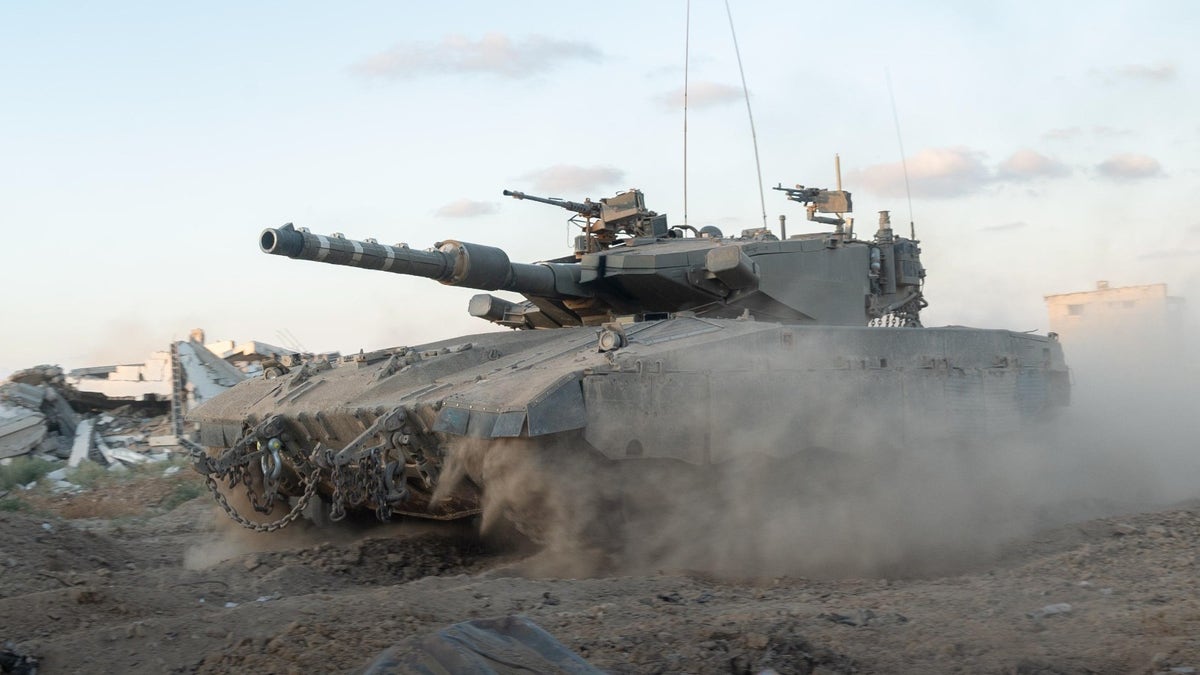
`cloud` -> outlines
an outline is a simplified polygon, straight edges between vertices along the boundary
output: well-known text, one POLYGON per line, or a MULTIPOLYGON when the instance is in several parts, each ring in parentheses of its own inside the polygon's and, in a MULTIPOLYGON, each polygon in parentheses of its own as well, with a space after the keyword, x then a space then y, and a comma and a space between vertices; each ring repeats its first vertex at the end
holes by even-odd
POLYGON ((1132 135, 1133 131, 1106 126, 1094 126, 1090 130, 1075 126, 1071 127, 1053 129, 1043 134, 1042 139, 1049 141, 1068 141, 1080 138, 1089 132, 1096 138, 1101 139, 1121 137, 1132 135))
POLYGON ((1028 223, 1024 221, 1015 221, 1011 222, 985 226, 981 228, 983 231, 994 232, 1010 231, 1028 227, 1028 223))
MULTIPOLYGON (((994 184, 1023 183, 1037 179, 1063 176, 1072 172, 1065 164, 1029 149, 1019 149, 993 169, 985 163, 985 153, 961 146, 922 150, 906 160, 913 197, 936 198, 951 198, 974 193, 994 184)), ((863 186, 868 191, 882 196, 893 197, 905 197, 904 167, 901 162, 875 165, 849 172, 849 182, 863 186)))
POLYGON ((996 175, 998 179, 1018 182, 1025 181, 1040 177, 1052 177, 1070 174, 1070 169, 1062 163, 1029 149, 1020 149, 998 165, 996 175))
POLYGON ((1176 258, 1200 256, 1200 249, 1170 249, 1168 250, 1160 250, 1143 253, 1138 256, 1139 259, 1148 260, 1176 258))
POLYGON ((1096 166, 1098 173, 1104 177, 1116 180, 1134 180, 1154 177, 1162 175, 1162 168, 1159 162, 1153 158, 1146 155, 1127 153, 1113 156, 1105 160, 1096 166))
POLYGON ((1079 126, 1072 127, 1053 129, 1043 134, 1043 139, 1051 141, 1072 140, 1082 135, 1084 131, 1079 126))
POLYGON ((514 79, 525 78, 551 70, 565 62, 573 60, 598 61, 603 57, 601 51, 590 44, 536 35, 517 42, 502 33, 488 33, 475 42, 462 35, 447 35, 438 43, 413 43, 399 44, 389 49, 366 58, 352 65, 351 69, 364 76, 391 79, 405 79, 434 74, 482 74, 514 79))
MULTIPOLYGON (((743 96, 742 88, 710 81, 693 82, 688 86, 687 101, 689 108, 696 109, 715 107, 741 100, 743 96)), ((672 111, 681 110, 683 103, 683 88, 680 87, 655 97, 661 108, 672 111)))
MULTIPOLYGON (((983 162, 983 154, 961 146, 948 148, 924 149, 906 160, 913 197, 955 197, 976 191, 992 180, 992 173, 983 162)), ((850 182, 863 185, 867 190, 883 196, 896 197, 905 197, 905 184, 904 171, 901 161, 871 166, 849 173, 850 182)))
POLYGON ((461 198, 437 208, 434 216, 448 218, 467 218, 496 213, 499 209, 497 204, 493 202, 472 201, 466 198, 461 198))
POLYGON ((544 196, 576 195, 593 192, 601 188, 615 184, 624 179, 624 172, 611 166, 599 166, 587 167, 559 164, 540 170, 528 173, 520 177, 523 181, 531 181, 532 188, 544 196))
POLYGON ((1137 81, 1149 83, 1162 83, 1174 80, 1178 73, 1175 64, 1160 63, 1155 65, 1141 64, 1131 64, 1105 69, 1094 69, 1090 71, 1092 75, 1098 77, 1106 84, 1113 84, 1119 81, 1137 81))
POLYGON ((1120 67, 1116 70, 1117 74, 1132 79, 1157 82, 1173 80, 1177 74, 1177 68, 1172 64, 1164 64, 1155 65, 1133 64, 1120 67))

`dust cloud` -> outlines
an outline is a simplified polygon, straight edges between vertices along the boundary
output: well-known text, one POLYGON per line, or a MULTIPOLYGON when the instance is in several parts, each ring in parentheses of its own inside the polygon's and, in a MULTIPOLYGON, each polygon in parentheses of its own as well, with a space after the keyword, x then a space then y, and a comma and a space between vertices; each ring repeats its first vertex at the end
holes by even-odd
MULTIPOLYGON (((737 459, 700 467, 667 460, 605 461, 581 438, 540 445, 524 440, 459 443, 450 454, 457 471, 485 487, 484 528, 509 520, 545 547, 529 573, 573 576, 689 571, 735 577, 775 576, 908 578, 964 572, 996 561, 1016 538, 1081 519, 1114 515, 1200 496, 1200 410, 1196 409, 1198 369, 1184 359, 1185 337, 1127 331, 1064 345, 1073 376, 1073 404, 1050 419, 1005 436, 949 440, 955 419, 918 419, 919 431, 897 445, 887 409, 901 406, 896 400, 870 410, 848 395, 842 400, 826 388, 821 397, 852 414, 830 418, 828 424, 851 428, 850 442, 834 449, 810 446, 789 427, 761 428, 724 454, 737 459)), ((732 420, 747 402, 728 401, 732 420)), ((686 425, 698 421, 674 416, 670 425, 686 425)))
MULTIPOLYGON (((285 528, 269 533, 261 533, 245 528, 228 517, 219 506, 213 506, 215 530, 207 540, 192 545, 184 552, 184 568, 190 570, 202 570, 247 553, 274 551, 316 544, 347 535, 330 530, 320 530, 310 522, 302 518, 285 528)), ((288 510, 284 504, 276 504, 270 513, 264 515, 254 510, 244 490, 219 484, 219 488, 232 508, 246 519, 262 524, 274 521, 286 514, 288 510)), ((254 488, 261 490, 261 482, 254 488)))

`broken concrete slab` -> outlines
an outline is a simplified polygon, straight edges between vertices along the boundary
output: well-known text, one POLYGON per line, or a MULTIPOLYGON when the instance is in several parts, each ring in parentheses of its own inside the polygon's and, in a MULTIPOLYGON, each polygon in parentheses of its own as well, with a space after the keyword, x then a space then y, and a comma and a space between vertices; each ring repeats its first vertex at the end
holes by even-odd
POLYGON ((7 381, 0 385, 0 457, 14 456, 36 452, 48 452, 64 458, 69 455, 70 443, 74 436, 79 417, 56 388, 62 386, 61 376, 52 382, 38 384, 42 371, 61 372, 56 367, 40 366, 30 370, 33 374, 28 376, 28 381, 7 381))
POLYGON ((0 405, 0 459, 28 454, 40 446, 47 436, 46 417, 40 413, 20 407, 0 405))
POLYGON ((198 404, 213 397, 248 377, 241 370, 196 341, 178 342, 177 347, 181 365, 185 371, 194 405, 198 404))
POLYGON ((81 486, 65 480, 56 480, 51 483, 51 490, 55 493, 78 492, 85 489, 81 486))
POLYGON ((105 456, 130 464, 140 464, 153 461, 149 456, 124 448, 108 448, 105 456))
POLYGON ((35 385, 19 382, 13 382, 5 387, 4 394, 5 398, 15 405, 31 409, 38 409, 44 402, 47 390, 44 386, 35 385))
POLYGON ((70 405, 68 401, 52 387, 47 386, 44 393, 45 401, 43 405, 43 411, 54 420, 58 427, 61 435, 70 436, 74 434, 80 417, 70 405))
POLYGON ((78 466, 81 462, 87 459, 91 452, 94 446, 93 435, 93 422, 91 419, 80 421, 76 428, 75 440, 72 446, 71 453, 68 462, 68 466, 73 468, 78 466))

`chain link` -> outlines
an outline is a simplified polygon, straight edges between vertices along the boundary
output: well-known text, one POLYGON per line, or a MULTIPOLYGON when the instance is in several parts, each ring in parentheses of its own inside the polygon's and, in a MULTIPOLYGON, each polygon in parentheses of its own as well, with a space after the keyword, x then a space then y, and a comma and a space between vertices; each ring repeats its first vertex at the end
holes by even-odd
POLYGON ((316 491, 319 471, 315 470, 305 477, 303 494, 289 512, 279 519, 269 523, 258 523, 248 520, 229 504, 225 495, 221 490, 213 473, 205 473, 206 484, 218 504, 230 518, 247 529, 265 533, 273 532, 287 526, 301 515, 316 491))
POLYGON ((330 521, 337 522, 345 518, 346 514, 345 505, 345 496, 343 485, 345 479, 340 464, 334 463, 331 470, 331 481, 333 485, 333 490, 330 514, 330 521))

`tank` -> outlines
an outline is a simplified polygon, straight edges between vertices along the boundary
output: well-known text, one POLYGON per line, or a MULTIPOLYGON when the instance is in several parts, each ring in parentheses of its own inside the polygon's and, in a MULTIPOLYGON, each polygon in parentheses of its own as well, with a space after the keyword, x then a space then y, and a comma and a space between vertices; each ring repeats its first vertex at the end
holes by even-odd
MULTIPOLYGON (((259 244, 266 254, 429 278, 450 286, 520 294, 520 302, 482 293, 468 299, 469 314, 509 329, 328 359, 297 357, 267 364, 261 377, 244 381, 192 411, 196 465, 230 516, 250 529, 275 530, 304 514, 323 513, 335 521, 353 513, 449 520, 475 516, 502 491, 495 484, 532 453, 553 460, 578 456, 619 495, 622 479, 652 464, 670 471, 720 472, 742 458, 807 458, 816 448, 825 453, 883 452, 935 442, 972 443, 1021 431, 1069 403, 1068 369, 1055 336, 959 327, 922 327, 924 269, 918 240, 895 233, 884 210, 870 239, 855 237, 851 193, 799 186, 774 188, 803 207, 807 219, 823 231, 788 236, 783 216, 778 233, 760 227, 728 236, 715 227, 670 226, 666 216, 646 209, 643 193, 634 189, 594 201, 573 202, 505 191, 506 196, 562 207, 580 230, 571 255, 535 263, 515 262, 499 247, 446 239, 426 251, 310 232, 290 224, 262 231, 259 244), (254 513, 227 502, 229 490, 244 490, 254 513)), ((503 487, 505 496, 526 489, 519 481, 503 487)))

